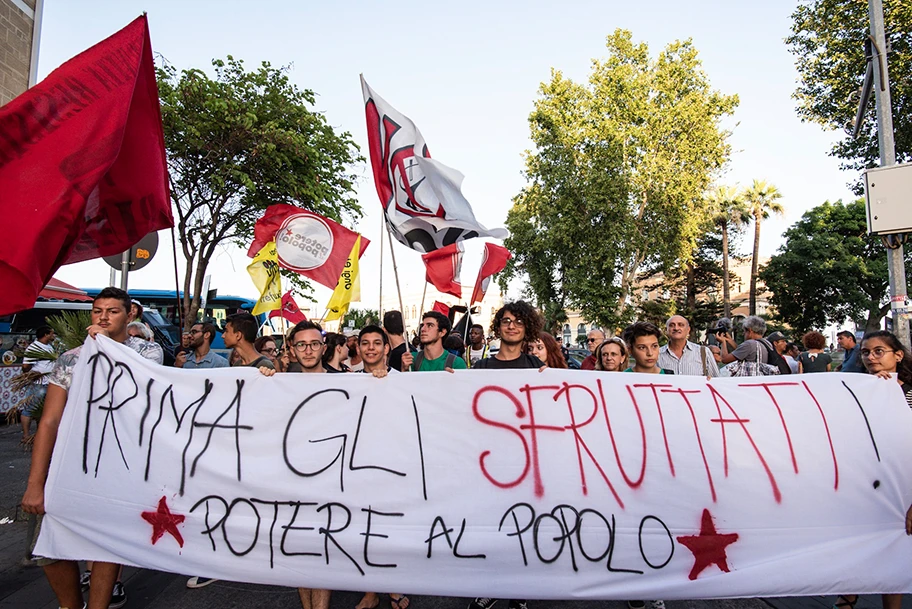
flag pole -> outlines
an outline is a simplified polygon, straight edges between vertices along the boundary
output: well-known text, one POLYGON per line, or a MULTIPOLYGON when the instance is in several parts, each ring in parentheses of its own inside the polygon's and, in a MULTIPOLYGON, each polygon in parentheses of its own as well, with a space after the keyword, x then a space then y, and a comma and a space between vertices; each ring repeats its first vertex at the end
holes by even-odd
POLYGON ((382 297, 383 293, 383 258, 384 240, 383 236, 384 228, 386 224, 385 219, 385 211, 381 216, 380 250, 380 263, 379 286, 379 314, 382 320, 384 314, 382 297))
POLYGON ((426 292, 428 283, 426 278, 424 283, 424 287, 423 289, 420 308, 418 312, 419 315, 423 315, 424 312, 424 308, 426 292))
POLYGON ((390 252, 392 259, 397 290, 400 307, 400 312, 402 312, 404 308, 403 301, 401 294, 400 284, 399 280, 396 260, 394 250, 394 243, 388 223, 386 225, 386 230, 390 245, 390 252))

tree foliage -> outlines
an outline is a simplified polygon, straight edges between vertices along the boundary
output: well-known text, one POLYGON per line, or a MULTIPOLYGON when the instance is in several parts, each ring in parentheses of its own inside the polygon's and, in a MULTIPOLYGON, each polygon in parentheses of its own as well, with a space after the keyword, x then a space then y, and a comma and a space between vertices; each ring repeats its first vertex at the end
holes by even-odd
POLYGON ((594 61, 588 83, 578 83, 564 77, 560 71, 552 70, 551 80, 542 84, 529 121, 535 150, 526 153, 526 185, 514 199, 506 224, 511 233, 506 244, 514 254, 503 281, 520 273, 528 277, 529 290, 552 324, 565 307, 580 309, 586 318, 604 327, 617 327, 635 314, 627 299, 643 265, 659 261, 670 264, 691 259, 708 208, 704 193, 729 156, 728 133, 720 127, 720 120, 735 109, 738 97, 724 95, 712 89, 690 40, 672 42, 653 60, 645 43, 634 43, 631 32, 619 29, 606 38, 607 58, 594 61))
POLYGON ((177 70, 167 63, 157 71, 173 204, 177 212, 177 226, 186 263, 183 289, 185 325, 195 320, 203 278, 218 244, 231 242, 246 248, 251 240, 253 226, 263 210, 273 203, 293 204, 337 220, 360 216, 360 208, 354 197, 354 180, 351 165, 362 160, 349 133, 336 133, 322 114, 313 110, 315 92, 292 85, 284 69, 275 69, 266 61, 256 70, 246 71, 242 62, 229 56, 226 61, 213 60, 214 79, 199 69, 177 70))
MULTIPOLYGON (((869 33, 868 3, 862 0, 803 0, 792 16, 792 34, 786 40, 795 58, 800 80, 795 95, 798 102, 798 113, 804 119, 844 133, 844 138, 834 145, 831 154, 842 159, 844 168, 855 170, 880 165, 875 111, 872 103, 868 106, 858 138, 850 138, 859 101, 859 93, 865 71, 864 42, 869 33)), ((883 0, 886 33, 889 48, 888 71, 890 77, 897 162, 912 160, 912 102, 912 4, 907 0, 883 0)))
POLYGON ((351 308, 344 316, 343 323, 345 327, 351 327, 355 329, 360 329, 367 325, 373 324, 380 325, 381 321, 378 311, 373 309, 367 309, 351 308))
MULTIPOLYGON (((848 204, 827 202, 806 212, 800 220, 785 232, 785 243, 759 275, 772 293, 771 301, 779 318, 800 333, 825 327, 829 323, 842 323, 845 319, 859 320, 868 330, 877 329, 884 316, 889 312, 887 257, 879 238, 867 235, 865 206, 862 199, 848 204)), ((906 260, 907 274, 912 268, 908 255, 906 260)))
POLYGON ((723 316, 731 318, 730 282, 729 263, 732 245, 750 219, 750 213, 745 201, 744 191, 738 188, 729 186, 719 186, 708 196, 712 211, 712 222, 719 231, 721 256, 722 258, 723 316))

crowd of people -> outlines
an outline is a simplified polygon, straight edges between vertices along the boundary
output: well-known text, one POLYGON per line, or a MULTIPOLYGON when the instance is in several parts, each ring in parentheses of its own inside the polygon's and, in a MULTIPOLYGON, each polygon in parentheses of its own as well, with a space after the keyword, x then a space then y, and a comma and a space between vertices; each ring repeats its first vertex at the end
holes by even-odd
MULTIPOLYGON (((525 369, 568 368, 562 345, 543 328, 543 316, 524 300, 505 304, 494 316, 490 331, 500 344, 495 353, 485 339, 485 328, 476 324, 469 328, 469 345, 453 341, 451 319, 435 310, 423 314, 415 350, 405 340, 402 313, 388 310, 380 325, 370 324, 345 334, 326 332, 315 321, 301 321, 283 337, 259 336, 258 320, 247 312, 228 316, 222 335, 231 355, 228 360, 210 350, 219 329, 209 322, 193 323, 175 356, 175 366, 186 369, 252 366, 267 376, 289 373, 359 373, 382 377, 403 372, 453 371, 464 369, 525 369)), ((586 337, 590 355, 581 363, 584 370, 712 377, 825 372, 833 368, 829 354, 823 352, 824 336, 813 331, 801 337, 806 351, 800 351, 778 331, 766 336, 766 322, 758 317, 747 317, 742 324, 745 340, 737 344, 726 326, 713 330, 716 345, 693 343, 690 323, 677 314, 667 320, 664 331, 650 322, 635 322, 613 337, 596 328, 586 337)), ((35 438, 28 484, 21 505, 26 512, 43 514, 45 486, 54 445, 80 347, 62 354, 47 374, 41 390, 46 393, 42 417, 35 438)), ((82 574, 76 562, 38 558, 62 608, 84 608, 83 593, 88 592, 88 609, 118 608, 127 602, 119 564, 94 563, 82 574)), ((868 333, 858 345, 853 332, 840 332, 838 341, 845 354, 840 371, 866 373, 900 384, 907 401, 912 407, 912 356, 893 334, 883 331, 868 333)), ((135 310, 126 291, 107 287, 94 299, 89 337, 104 335, 131 348, 149 360, 162 364, 163 351, 134 320, 135 310)), ((331 596, 330 590, 298 589, 304 609, 328 609, 331 596)), ((381 602, 378 592, 367 592, 355 609, 374 609, 381 602)), ((663 609, 664 601, 628 601, 630 609, 663 609)), ((393 609, 408 609, 410 602, 405 594, 393 593, 388 595, 393 609)), ((499 599, 475 597, 468 609, 490 609, 499 599)), ((900 595, 884 595, 884 609, 900 609, 900 595)), ((197 576, 189 579, 186 586, 197 589, 216 580, 197 576)), ((857 595, 840 596, 836 606, 851 609, 857 601, 857 595)), ((510 599, 508 609, 527 609, 526 599, 510 599)), ((912 534, 912 506, 905 518, 906 533, 912 534)), ((40 329, 37 340, 46 345, 54 338, 40 329)))

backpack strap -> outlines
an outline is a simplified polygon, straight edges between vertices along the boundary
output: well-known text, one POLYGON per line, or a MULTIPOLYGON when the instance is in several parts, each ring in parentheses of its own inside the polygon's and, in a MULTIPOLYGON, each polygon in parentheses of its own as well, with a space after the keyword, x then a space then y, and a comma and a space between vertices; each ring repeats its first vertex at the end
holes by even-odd
POLYGON ((453 368, 453 364, 455 363, 456 357, 453 353, 449 352, 448 351, 447 356, 447 357, 445 361, 445 368, 453 368))
POLYGON ((414 358, 412 368, 415 371, 420 371, 420 367, 424 360, 424 351, 419 351, 414 358))

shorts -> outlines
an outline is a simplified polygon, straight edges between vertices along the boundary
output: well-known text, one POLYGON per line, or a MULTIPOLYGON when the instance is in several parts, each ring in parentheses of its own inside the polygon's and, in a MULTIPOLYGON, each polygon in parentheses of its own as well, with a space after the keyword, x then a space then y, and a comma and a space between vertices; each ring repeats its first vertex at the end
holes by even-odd
POLYGON ((47 384, 42 384, 32 383, 26 390, 26 398, 20 408, 22 416, 34 417, 43 403, 47 392, 47 384))

